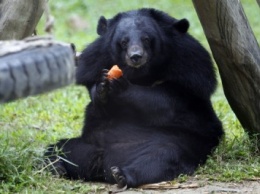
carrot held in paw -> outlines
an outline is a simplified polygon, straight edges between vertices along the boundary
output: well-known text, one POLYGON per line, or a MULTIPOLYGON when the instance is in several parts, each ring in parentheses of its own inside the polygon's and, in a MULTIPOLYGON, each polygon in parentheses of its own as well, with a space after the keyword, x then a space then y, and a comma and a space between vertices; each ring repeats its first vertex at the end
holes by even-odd
POLYGON ((116 79, 120 78, 123 74, 121 69, 116 65, 114 65, 109 71, 107 75, 107 77, 109 80, 116 79))

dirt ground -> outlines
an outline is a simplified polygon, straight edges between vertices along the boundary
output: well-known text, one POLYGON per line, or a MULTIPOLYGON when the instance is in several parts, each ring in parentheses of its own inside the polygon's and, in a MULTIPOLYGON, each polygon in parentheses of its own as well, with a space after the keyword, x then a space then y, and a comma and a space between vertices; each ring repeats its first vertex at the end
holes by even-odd
MULTIPOLYGON (((257 180, 244 181, 239 183, 235 183, 229 182, 230 183, 219 182, 199 181, 201 182, 195 181, 197 182, 189 182, 178 184, 180 183, 173 184, 165 183, 155 184, 144 186, 144 188, 134 189, 129 189, 125 191, 119 192, 119 194, 237 194, 235 193, 244 194, 260 194, 260 179, 255 179, 257 180)), ((103 193, 109 193, 107 192, 100 192, 103 193)))

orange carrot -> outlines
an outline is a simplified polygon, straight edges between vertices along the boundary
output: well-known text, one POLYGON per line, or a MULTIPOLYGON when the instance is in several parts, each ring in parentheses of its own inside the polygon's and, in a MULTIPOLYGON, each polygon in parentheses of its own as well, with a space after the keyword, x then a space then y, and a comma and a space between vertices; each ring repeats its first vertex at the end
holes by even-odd
POLYGON ((123 74, 121 69, 116 65, 114 65, 109 71, 107 77, 107 78, 111 80, 112 79, 116 79, 120 78, 123 74))

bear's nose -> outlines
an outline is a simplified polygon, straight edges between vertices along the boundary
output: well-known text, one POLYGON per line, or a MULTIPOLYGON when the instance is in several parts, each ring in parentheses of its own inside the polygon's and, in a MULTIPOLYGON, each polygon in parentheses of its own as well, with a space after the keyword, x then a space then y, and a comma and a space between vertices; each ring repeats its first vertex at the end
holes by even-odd
POLYGON ((133 45, 128 48, 127 55, 128 55, 130 59, 133 64, 137 64, 140 63, 141 60, 143 56, 144 51, 142 47, 138 45, 135 44, 133 45))
POLYGON ((137 54, 133 54, 130 58, 133 63, 137 63, 141 60, 142 56, 143 55, 137 54))

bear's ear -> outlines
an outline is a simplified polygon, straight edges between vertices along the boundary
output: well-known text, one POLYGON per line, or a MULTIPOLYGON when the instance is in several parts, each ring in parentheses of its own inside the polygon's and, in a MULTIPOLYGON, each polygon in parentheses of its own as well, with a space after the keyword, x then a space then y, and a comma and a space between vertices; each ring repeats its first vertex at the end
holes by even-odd
POLYGON ((144 8, 141 10, 144 12, 148 12, 151 17, 157 21, 157 22, 161 27, 165 28, 169 27, 172 28, 172 25, 178 32, 182 33, 186 33, 187 32, 189 27, 189 23, 187 19, 184 19, 178 20, 172 17, 166 13, 154 9, 144 8))
POLYGON ((101 16, 98 22, 97 30, 97 34, 101 36, 105 34, 107 30, 107 19, 103 16, 101 16))
POLYGON ((173 25, 176 30, 182 33, 186 33, 187 32, 189 27, 189 23, 187 19, 183 18, 185 19, 182 19, 174 23, 174 25, 173 25))

